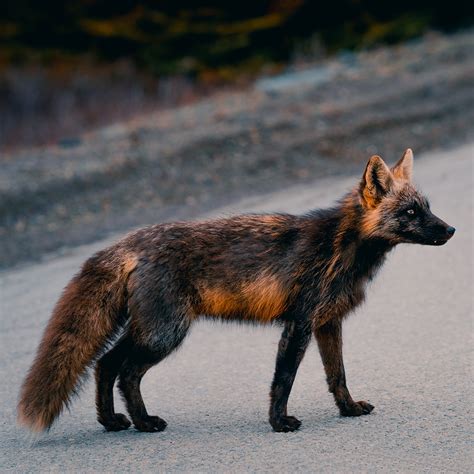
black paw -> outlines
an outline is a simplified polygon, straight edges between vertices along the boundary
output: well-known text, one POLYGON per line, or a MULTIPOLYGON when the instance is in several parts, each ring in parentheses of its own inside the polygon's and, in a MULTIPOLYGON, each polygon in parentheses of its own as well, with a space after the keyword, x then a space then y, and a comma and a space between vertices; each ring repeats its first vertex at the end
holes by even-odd
POLYGON ((105 427, 106 431, 119 431, 128 429, 131 425, 131 423, 126 416, 120 413, 116 413, 112 418, 102 419, 97 420, 105 427))
POLYGON ((157 416, 148 416, 135 421, 134 420, 134 425, 137 430, 144 432, 160 432, 165 429, 167 425, 166 421, 157 416))
POLYGON ((292 416, 281 416, 277 418, 270 419, 270 423, 272 427, 275 432, 292 432, 297 430, 301 426, 301 422, 296 418, 292 416))
POLYGON ((340 406, 340 412, 341 416, 353 417, 358 416, 370 414, 374 408, 374 406, 365 401, 361 401, 357 402, 346 403, 340 406))

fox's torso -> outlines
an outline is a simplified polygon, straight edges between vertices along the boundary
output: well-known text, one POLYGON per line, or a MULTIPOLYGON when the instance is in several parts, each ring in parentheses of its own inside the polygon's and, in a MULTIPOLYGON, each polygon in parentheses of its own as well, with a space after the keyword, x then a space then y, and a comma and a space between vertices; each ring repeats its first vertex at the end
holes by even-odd
POLYGON ((342 317, 363 300, 364 284, 380 264, 387 249, 374 241, 357 244, 357 231, 350 229, 351 244, 338 243, 346 229, 342 228, 343 214, 337 209, 300 216, 284 214, 260 215, 249 215, 200 222, 157 225, 142 229, 128 236, 115 246, 135 255, 137 263, 128 285, 152 285, 160 281, 159 290, 165 299, 174 295, 184 301, 192 317, 203 316, 246 320, 264 323, 297 318, 311 318, 313 324, 323 323, 329 317, 342 317))

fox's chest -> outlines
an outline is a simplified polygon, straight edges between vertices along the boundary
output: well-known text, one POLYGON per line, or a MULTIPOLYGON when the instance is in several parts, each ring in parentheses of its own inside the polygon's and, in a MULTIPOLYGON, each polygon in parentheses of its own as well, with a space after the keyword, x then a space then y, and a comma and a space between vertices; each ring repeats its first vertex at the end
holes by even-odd
POLYGON ((360 279, 356 281, 343 281, 331 286, 320 287, 318 294, 312 295, 315 303, 312 315, 313 322, 317 325, 320 326, 332 319, 342 319, 346 316, 364 301, 365 297, 365 290, 367 279, 360 279))
MULTIPOLYGON (((326 311, 332 313, 335 317, 342 318, 362 303, 365 298, 366 289, 368 282, 374 278, 384 259, 384 254, 372 253, 369 258, 365 255, 359 255, 356 253, 350 264, 342 265, 331 273, 325 275, 320 281, 319 288, 319 313, 326 311)), ((328 317, 318 313, 318 317, 328 317)))

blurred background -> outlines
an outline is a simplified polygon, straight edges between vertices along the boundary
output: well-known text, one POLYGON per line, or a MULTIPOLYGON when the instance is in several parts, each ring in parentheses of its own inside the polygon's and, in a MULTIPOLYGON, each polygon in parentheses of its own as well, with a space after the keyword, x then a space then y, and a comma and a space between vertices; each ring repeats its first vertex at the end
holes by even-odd
POLYGON ((471 2, 435 2, 423 0, 380 2, 369 0, 335 0, 331 2, 315 2, 300 0, 277 0, 256 2, 188 1, 71 0, 66 2, 53 0, 42 1, 6 0, 0 8, 1 68, 0 90, 1 136, 0 147, 5 148, 50 143, 64 136, 156 107, 185 103, 224 84, 244 84, 261 72, 276 72, 289 62, 304 58, 312 59, 343 50, 355 50, 383 43, 389 44, 416 37, 431 29, 448 32, 471 25, 473 11, 471 2))
POLYGON ((0 6, 0 264, 7 267, 135 226, 166 219, 188 218, 251 193, 262 193, 336 173, 347 174, 358 170, 369 155, 378 152, 392 161, 409 145, 419 152, 455 146, 472 138, 474 118, 473 65, 474 46, 473 9, 471 2, 339 0, 318 3, 307 0, 278 0, 257 2, 84 0, 5 1, 0 6))

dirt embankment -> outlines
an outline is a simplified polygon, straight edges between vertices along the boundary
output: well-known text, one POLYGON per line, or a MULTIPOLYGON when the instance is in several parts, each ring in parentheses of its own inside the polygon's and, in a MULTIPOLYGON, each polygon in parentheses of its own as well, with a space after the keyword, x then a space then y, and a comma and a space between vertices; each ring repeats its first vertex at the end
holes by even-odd
POLYGON ((393 161, 408 145, 419 152, 450 146, 472 139, 474 128, 474 31, 447 37, 432 35, 404 45, 356 54, 347 54, 277 78, 259 81, 249 90, 218 95, 194 105, 152 114, 47 148, 0 155, 0 265, 4 267, 39 258, 46 253, 90 241, 109 233, 165 219, 185 218, 249 193, 258 193, 335 173, 349 173, 360 167, 370 154, 379 153, 393 161))

